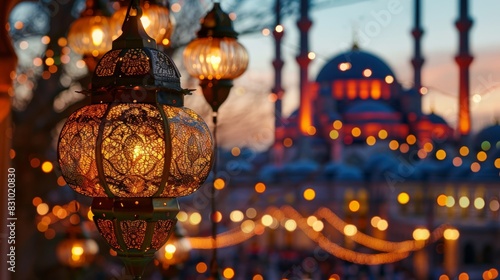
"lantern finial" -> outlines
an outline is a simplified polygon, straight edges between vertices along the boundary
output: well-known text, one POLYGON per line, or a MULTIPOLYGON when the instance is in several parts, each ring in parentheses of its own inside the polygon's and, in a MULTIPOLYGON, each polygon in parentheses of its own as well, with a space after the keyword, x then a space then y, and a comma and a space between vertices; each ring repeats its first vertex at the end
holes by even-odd
POLYGON ((223 11, 220 6, 220 3, 216 2, 213 6, 212 10, 202 19, 201 24, 201 28, 198 32, 196 37, 201 38, 212 37, 221 38, 225 37, 232 38, 237 38, 238 33, 234 30, 232 21, 228 14, 223 11))

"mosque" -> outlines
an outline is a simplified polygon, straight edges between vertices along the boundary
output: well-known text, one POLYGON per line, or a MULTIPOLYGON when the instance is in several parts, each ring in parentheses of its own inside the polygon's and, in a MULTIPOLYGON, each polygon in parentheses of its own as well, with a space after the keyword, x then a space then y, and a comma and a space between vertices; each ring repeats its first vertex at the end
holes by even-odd
MULTIPOLYGON (((469 107, 469 67, 473 57, 469 54, 467 34, 472 23, 467 14, 466 0, 460 2, 460 16, 456 24, 461 40, 456 59, 460 75, 459 114, 456 128, 450 126, 440 115, 422 113, 422 99, 421 68, 424 60, 420 51, 420 38, 423 33, 420 23, 419 0, 416 4, 415 28, 411 31, 415 41, 415 52, 412 62, 414 69, 414 85, 410 88, 403 87, 389 65, 376 55, 353 44, 352 48, 328 60, 313 81, 307 81, 307 40, 303 40, 310 24, 307 13, 301 15, 298 25, 301 32, 301 50, 297 58, 301 71, 301 92, 299 108, 288 117, 276 120, 275 145, 264 155, 265 161, 257 156, 252 166, 241 164, 233 181, 239 188, 238 196, 227 195, 227 201, 240 201, 240 207, 265 207, 254 200, 246 206, 247 197, 252 197, 252 185, 263 183, 271 193, 267 199, 277 205, 291 204, 299 208, 302 214, 312 213, 322 206, 329 208, 346 222, 354 224, 361 232, 386 240, 400 240, 403 236, 418 239, 418 229, 436 230, 425 239, 429 242, 427 248, 415 252, 412 257, 401 261, 402 265, 412 269, 416 279, 441 279, 439 275, 447 275, 452 278, 463 272, 471 279, 479 279, 486 268, 499 267, 500 248, 496 241, 500 227, 500 172, 500 124, 492 124, 472 136, 469 107), (439 239, 429 241, 443 224, 456 229, 455 234, 446 233, 439 239), (306 192, 314 189, 315 196, 313 204, 304 203, 308 200, 306 192), (374 219, 387 220, 390 228, 378 226, 374 219)), ((260 240, 286 248, 293 241, 295 247, 305 246, 311 250, 312 244, 300 244, 305 237, 299 232, 290 233, 283 230, 260 240)), ((273 91, 280 97, 283 91, 280 84, 280 53, 276 52, 275 65, 276 83, 273 91)), ((335 241, 347 248, 367 249, 330 230, 335 241)), ((225 163, 239 161, 228 152, 224 157, 225 163)), ((281 35, 275 33, 276 43, 279 47, 281 35)), ((280 99, 276 103, 276 112, 280 111, 280 99)))

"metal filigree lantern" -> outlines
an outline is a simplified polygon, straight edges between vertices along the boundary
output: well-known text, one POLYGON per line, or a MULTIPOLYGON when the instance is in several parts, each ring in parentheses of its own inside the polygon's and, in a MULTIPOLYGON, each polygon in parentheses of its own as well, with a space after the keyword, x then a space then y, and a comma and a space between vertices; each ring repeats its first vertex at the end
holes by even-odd
POLYGON ((92 205, 93 219, 100 233, 124 261, 130 272, 139 280, 145 264, 152 260, 154 252, 166 242, 173 228, 179 208, 175 197, 188 195, 197 190, 205 180, 211 168, 213 155, 213 144, 210 132, 205 122, 193 111, 183 106, 183 96, 190 91, 180 88, 180 74, 173 61, 166 55, 156 49, 156 42, 146 34, 140 21, 141 11, 137 0, 132 0, 123 27, 123 34, 113 42, 112 50, 105 54, 99 62, 93 75, 91 89, 91 105, 83 107, 71 115, 63 127, 59 138, 58 153, 59 162, 63 176, 68 184, 77 192, 94 198, 92 205))
POLYGON ((233 84, 232 80, 243 74, 246 70, 248 65, 249 59, 247 51, 237 40, 238 33, 234 29, 230 17, 221 8, 219 3, 214 3, 213 9, 204 17, 197 38, 190 43, 185 49, 183 54, 184 60, 184 64, 188 72, 192 77, 200 79, 200 86, 202 87, 204 96, 212 108, 215 113, 219 108, 228 96, 231 88, 233 84))

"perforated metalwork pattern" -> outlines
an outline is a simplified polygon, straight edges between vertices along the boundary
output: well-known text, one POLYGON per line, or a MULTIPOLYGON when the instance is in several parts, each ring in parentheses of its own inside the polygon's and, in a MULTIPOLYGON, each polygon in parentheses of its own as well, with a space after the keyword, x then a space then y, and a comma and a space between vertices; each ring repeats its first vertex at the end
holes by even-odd
POLYGON ((146 232, 147 223, 143 220, 128 220, 124 221, 120 221, 120 227, 122 231, 122 235, 125 243, 127 247, 127 250, 134 249, 141 249, 142 245, 143 245, 144 239, 146 232))
POLYGON ((192 110, 188 108, 183 108, 162 106, 168 118, 170 126, 170 134, 172 146, 172 162, 167 185, 161 195, 163 197, 175 197, 188 195, 197 190, 205 180, 210 172, 213 154, 213 144, 211 135, 208 127, 201 117, 192 110))
POLYGON ((162 80, 171 82, 175 82, 179 80, 180 74, 172 60, 164 53, 156 50, 151 50, 153 57, 153 63, 155 78, 162 80))
POLYGON ((118 104, 110 109, 105 121, 103 132, 101 149, 104 175, 107 185, 114 195, 122 197, 149 197, 154 195, 160 186, 164 169, 165 144, 164 123, 157 107, 150 104, 118 104))
POLYGON ((123 58, 121 68, 121 72, 128 76, 135 76, 148 74, 150 70, 150 60, 147 54, 141 49, 130 49, 126 51, 126 52, 123 58))
POLYGON ((104 104, 97 104, 84 107, 73 113, 68 119, 62 129, 59 139, 58 150, 59 162, 62 174, 65 180, 75 191, 84 195, 95 197, 105 197, 106 193, 99 182, 95 156, 95 151, 99 125, 108 105, 104 104))
POLYGON ((122 50, 113 50, 111 51, 110 51, 104 55, 96 68, 95 72, 97 76, 106 77, 108 77, 114 75, 115 71, 116 65, 119 59, 118 57, 121 51, 122 50))
POLYGON ((157 250, 167 242, 170 233, 172 228, 175 223, 175 220, 159 220, 155 225, 153 236, 153 238, 151 242, 151 247, 156 250, 157 250))
POLYGON ((100 233, 104 238, 109 245, 116 251, 122 251, 117 241, 113 222, 110 220, 97 219, 96 222, 97 227, 100 233))
POLYGON ((62 173, 67 183, 77 192, 92 197, 105 197, 109 194, 120 197, 175 197, 188 195, 197 190, 209 174, 213 155, 213 145, 211 135, 207 125, 195 112, 187 108, 163 105, 161 109, 165 111, 170 139, 165 139, 165 123, 158 107, 152 104, 138 104, 124 103, 122 104, 95 104, 82 108, 69 117, 61 133, 59 145, 59 161, 62 173), (163 180, 167 181, 162 191, 161 189, 163 180), (170 174, 164 174, 167 169, 170 174), (171 157, 167 161, 166 156, 171 157), (170 166, 164 166, 170 162, 170 166))

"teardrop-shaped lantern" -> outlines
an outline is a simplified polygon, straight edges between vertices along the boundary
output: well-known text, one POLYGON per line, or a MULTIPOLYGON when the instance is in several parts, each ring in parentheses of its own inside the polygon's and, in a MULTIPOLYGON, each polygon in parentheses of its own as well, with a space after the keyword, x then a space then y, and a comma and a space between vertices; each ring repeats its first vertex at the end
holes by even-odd
POLYGON ((247 51, 237 40, 237 34, 232 25, 232 21, 228 15, 222 10, 219 3, 214 3, 213 9, 206 15, 202 22, 201 28, 198 33, 198 37, 189 44, 185 49, 183 54, 184 60, 184 65, 191 76, 200 79, 200 86, 202 87, 204 96, 214 111, 217 111, 221 104, 226 100, 233 84, 232 80, 240 76, 246 71, 249 59, 247 51))

